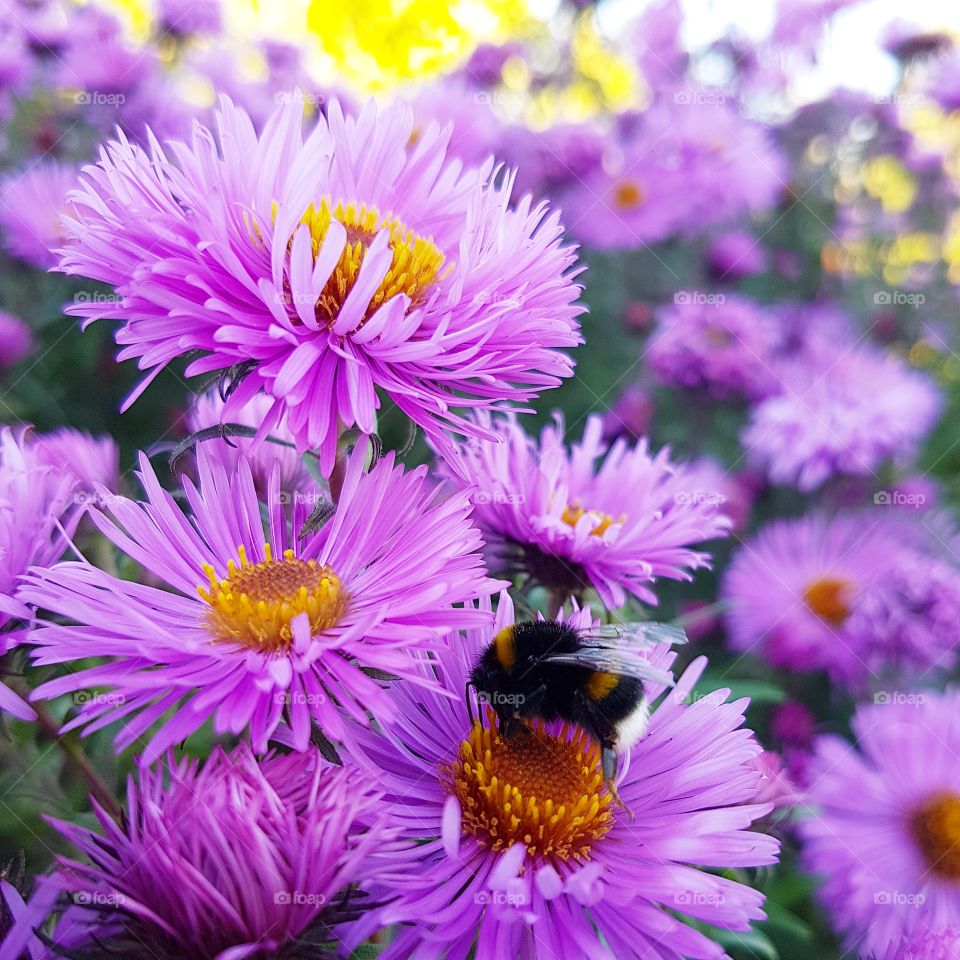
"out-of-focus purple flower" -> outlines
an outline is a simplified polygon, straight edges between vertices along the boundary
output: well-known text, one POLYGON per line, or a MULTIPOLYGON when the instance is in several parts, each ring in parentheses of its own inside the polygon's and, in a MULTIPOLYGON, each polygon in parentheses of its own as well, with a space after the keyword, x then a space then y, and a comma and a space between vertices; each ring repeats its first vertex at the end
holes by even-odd
POLYGON ((916 23, 898 18, 889 23, 882 32, 880 38, 881 47, 904 63, 919 56, 927 56, 949 48, 953 44, 950 36, 943 32, 932 32, 916 23))
POLYGON ((755 406, 742 440, 752 462, 766 469, 772 482, 793 485, 804 491, 813 490, 836 474, 873 475, 885 461, 905 462, 915 454, 918 445, 934 425, 942 408, 939 392, 927 376, 906 366, 901 359, 868 344, 828 342, 825 338, 779 366, 781 391, 755 406))
POLYGON ((199 34, 217 34, 222 30, 223 22, 220 0, 160 0, 157 11, 157 25, 162 32, 176 35, 199 34))
POLYGON ((742 529, 748 521, 754 497, 749 484, 742 481, 738 475, 723 467, 720 462, 710 457, 704 456, 685 464, 691 498, 698 498, 716 505, 719 512, 728 518, 733 530, 742 529))
POLYGON ((622 436, 635 441, 647 435, 654 410, 653 401, 649 393, 640 386, 635 384, 627 387, 621 392, 613 406, 603 414, 603 439, 608 442, 622 436))
POLYGON ((740 396, 757 401, 776 391, 775 359, 782 337, 776 318, 765 308, 746 298, 736 295, 706 294, 693 291, 676 294, 672 305, 661 309, 646 354, 648 366, 661 382, 671 386, 703 391, 719 400, 740 396))
POLYGON ((567 227, 571 234, 588 246, 604 250, 630 249, 658 242, 678 230, 683 218, 684 204, 690 199, 684 170, 663 163, 658 152, 649 150, 645 145, 637 145, 612 172, 597 164, 576 183, 564 197, 563 206, 567 227))
POLYGON ((99 167, 88 167, 60 269, 113 284, 123 302, 72 306, 74 315, 127 320, 117 337, 123 358, 139 357, 148 374, 134 397, 173 359, 197 349, 204 355, 187 367, 190 376, 245 364, 248 374, 226 403, 227 418, 261 390, 275 401, 262 431, 268 433, 283 414, 299 446, 320 450, 324 471, 332 471, 340 429, 353 426, 372 433, 381 390, 449 456, 455 447, 443 428, 485 435, 477 423, 453 412, 456 407, 490 408, 528 399, 572 374, 573 362, 557 349, 578 344, 579 287, 571 276, 576 254, 563 244, 559 217, 527 197, 510 206, 511 176, 494 186, 492 166, 465 172, 457 161, 445 162, 447 135, 432 127, 409 149, 414 117, 403 104, 380 112, 370 103, 357 118, 345 118, 335 103, 302 142, 303 105, 293 95, 272 116, 259 138, 246 114, 224 98, 219 116, 219 150, 212 133, 200 128, 190 146, 171 146, 176 164, 152 141, 149 154, 123 139, 104 148, 99 167))
POLYGON ((96 110, 105 106, 122 107, 125 95, 143 81, 155 64, 155 56, 149 47, 136 48, 125 41, 119 22, 112 14, 96 6, 89 5, 76 8, 71 17, 70 29, 65 36, 65 43, 58 55, 56 81, 59 86, 76 91, 75 102, 83 110, 96 110))
POLYGON ((77 905, 71 924, 85 929, 83 956, 98 960, 119 956, 137 960, 181 960, 186 957, 232 960, 256 957, 304 956, 308 941, 316 951, 337 941, 337 925, 362 904, 363 896, 347 888, 371 880, 378 857, 393 846, 371 780, 356 770, 326 766, 315 749, 303 754, 273 755, 259 762, 246 744, 227 754, 218 747, 206 761, 167 759, 166 769, 139 765, 138 782, 128 781, 126 813, 121 825, 96 806, 99 832, 53 819, 52 823, 87 859, 60 857, 55 882, 77 905))
POLYGON ((0 229, 2 229, 4 246, 16 257, 39 268, 47 269, 55 265, 57 257, 52 251, 64 243, 68 232, 60 218, 69 212, 68 192, 78 184, 76 169, 50 160, 33 166, 22 172, 10 174, 0 183, 0 229))
POLYGON ((680 33, 683 23, 683 10, 678 0, 663 0, 650 6, 630 25, 628 42, 643 76, 649 86, 655 90, 675 88, 681 84, 687 65, 687 55, 681 45, 680 33))
POLYGON ((62 428, 46 434, 36 435, 31 444, 31 453, 36 462, 55 472, 73 475, 76 481, 76 489, 89 494, 94 494, 99 486, 114 494, 119 487, 119 450, 115 441, 109 436, 94 437, 84 432, 70 428, 62 428))
POLYGON ((796 746, 806 749, 812 745, 815 733, 815 720, 808 707, 798 701, 788 701, 773 708, 771 722, 771 732, 775 741, 786 746, 796 746))
POLYGON ((843 9, 863 0, 780 0, 777 6, 777 17, 770 40, 776 45, 796 50, 812 58, 830 19, 843 9))
POLYGON ((29 326, 20 318, 5 311, 0 311, 0 369, 5 369, 14 365, 24 358, 31 351, 33 344, 33 338, 29 326))
POLYGON ((575 124, 564 123, 554 125, 542 131, 534 131, 523 125, 513 126, 501 136, 500 153, 517 170, 517 188, 522 191, 539 192, 558 198, 562 208, 566 211, 568 191, 579 191, 583 185, 582 181, 599 167, 604 153, 605 136, 595 125, 587 123, 575 124))
MULTIPOLYGON (((30 609, 15 596, 18 579, 30 569, 46 566, 58 560, 66 548, 66 537, 72 535, 83 509, 75 497, 75 480, 72 475, 43 464, 34 457, 26 431, 4 427, 0 430, 0 632, 13 621, 28 621, 31 617, 30 609)), ((11 713, 21 719, 33 719, 34 711, 0 683, 0 709, 11 713)), ((0 656, 23 638, 23 630, 8 630, 0 633, 0 656)))
MULTIPOLYGON (((470 630, 464 638, 442 648, 426 670, 436 670, 448 695, 397 686, 400 709, 381 737, 360 729, 353 744, 383 788, 391 820, 408 839, 435 838, 402 855, 391 855, 394 865, 372 897, 396 896, 377 919, 404 924, 383 956, 387 960, 442 956, 449 960, 515 958, 522 960, 571 960, 583 957, 650 958, 719 957, 718 947, 676 914, 727 929, 743 930, 761 916, 762 894, 742 884, 700 869, 756 866, 777 861, 778 841, 748 828, 771 808, 755 801, 761 778, 752 764, 761 749, 742 726, 745 703, 690 697, 706 661, 697 659, 652 711, 648 732, 631 747, 618 780, 619 793, 636 818, 631 819, 604 790, 597 749, 577 728, 535 725, 523 736, 500 738, 494 726, 473 721, 462 693, 475 658, 490 641, 491 630, 470 630)), ((494 630, 515 622, 512 601, 502 594, 494 630)), ((668 671, 675 655, 663 646, 649 656, 656 666, 668 671)), ((591 623, 589 609, 575 610, 569 620, 581 627, 591 623)), ((649 685, 650 700, 658 701, 665 688, 649 685)))
POLYGON ((792 782, 779 754, 773 751, 765 750, 751 762, 761 775, 761 781, 755 802, 770 804, 774 810, 781 810, 795 806, 802 802, 803 797, 792 782))
POLYGON ((479 553, 481 542, 465 495, 453 495, 440 503, 423 467, 405 474, 389 455, 364 474, 365 445, 359 445, 349 461, 336 514, 317 533, 298 539, 310 507, 295 502, 292 521, 279 492, 279 470, 271 480, 264 525, 249 464, 242 458, 230 475, 214 455, 198 450, 199 487, 183 482, 190 518, 160 485, 148 461, 142 456, 140 476, 150 502, 139 504, 118 496, 108 500, 109 514, 90 511, 99 531, 164 585, 164 589, 123 581, 84 562, 68 562, 26 577, 19 598, 70 620, 74 625, 44 623, 29 636, 36 662, 54 665, 103 656, 107 662, 44 683, 33 696, 46 699, 91 686, 111 687, 115 694, 87 702, 69 726, 96 730, 125 717, 115 740, 119 750, 129 745, 168 709, 171 713, 153 734, 143 756, 150 761, 212 719, 217 733, 249 731, 254 749, 261 751, 284 716, 297 749, 306 749, 314 723, 339 740, 346 714, 359 719, 392 714, 395 701, 363 668, 370 668, 406 678, 417 675, 416 659, 452 626, 482 615, 450 606, 492 591, 500 585, 486 578, 479 553))
POLYGON ((597 414, 588 419, 582 439, 568 450, 563 443, 564 426, 561 414, 555 414, 553 424, 544 428, 538 442, 527 435, 515 417, 503 417, 492 425, 501 442, 470 441, 463 447, 463 457, 472 492, 476 518, 484 533, 491 558, 505 570, 525 572, 533 581, 559 591, 578 592, 591 585, 609 608, 619 608, 631 594, 652 605, 658 601, 650 586, 659 577, 688 581, 692 570, 708 565, 708 555, 692 548, 694 544, 726 535, 730 524, 718 507, 719 497, 693 497, 695 479, 686 467, 670 462, 668 449, 651 456, 645 439, 632 446, 620 438, 608 447, 602 442, 603 422, 597 414))
POLYGON ((762 272, 768 268, 768 254, 759 241, 750 233, 743 231, 730 231, 716 238, 712 243, 709 250, 709 267, 714 276, 719 280, 734 280, 762 272))
POLYGON ((886 501, 895 506, 909 509, 926 510, 933 510, 939 505, 941 496, 939 488, 935 480, 925 474, 912 474, 898 480, 890 491, 881 491, 873 495, 876 501, 882 502, 886 501))
POLYGON ((512 57, 522 55, 523 49, 519 43, 511 43, 499 45, 488 43, 481 43, 476 48, 460 72, 473 83, 482 87, 490 87, 495 86, 502 80, 502 69, 505 63, 512 57))
POLYGON ((727 619, 731 645, 739 652, 755 651, 777 666, 799 672, 825 670, 834 680, 860 687, 888 678, 899 679, 935 669, 948 670, 956 661, 957 653, 949 623, 960 616, 960 569, 922 548, 920 532, 898 518, 862 511, 831 518, 821 515, 773 522, 742 546, 725 575, 721 592, 730 605, 727 619))
POLYGON ((929 82, 929 93, 944 109, 951 111, 960 109, 960 51, 953 50, 938 61, 937 65, 929 82))
POLYGON ((878 695, 876 703, 859 708, 852 722, 857 748, 833 735, 819 741, 807 801, 820 809, 816 816, 797 825, 804 842, 803 861, 807 869, 825 878, 819 898, 849 950, 865 957, 904 957, 897 949, 916 934, 926 932, 932 919, 941 926, 960 926, 960 905, 955 894, 960 872, 960 769, 956 761, 960 748, 960 696, 957 692, 903 691, 878 695))
MULTIPOLYGON (((275 468, 279 468, 279 492, 291 502, 300 494, 316 493, 316 484, 305 465, 302 457, 293 447, 270 441, 255 444, 251 439, 240 437, 203 440, 204 449, 216 455, 230 473, 235 471, 241 456, 247 460, 260 496, 265 497, 275 468)), ((188 428, 192 433, 225 423, 224 404, 217 391, 213 390, 197 398, 187 417, 188 428)), ((269 413, 272 401, 262 395, 256 395, 242 409, 234 411, 230 421, 257 429, 269 413)), ((270 432, 270 437, 291 444, 295 442, 282 418, 270 432)))
POLYGON ((21 92, 25 87, 31 72, 31 58, 26 36, 16 16, 8 15, 0 25, 0 95, 5 96, 10 93, 21 92))

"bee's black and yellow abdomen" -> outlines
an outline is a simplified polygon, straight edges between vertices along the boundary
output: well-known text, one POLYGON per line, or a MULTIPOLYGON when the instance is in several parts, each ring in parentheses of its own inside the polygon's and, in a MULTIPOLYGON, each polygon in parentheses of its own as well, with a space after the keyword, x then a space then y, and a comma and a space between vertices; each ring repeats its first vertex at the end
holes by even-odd
POLYGON ((511 671, 515 665, 517 657, 516 634, 516 628, 514 624, 499 631, 493 638, 492 646, 497 663, 506 671, 511 671))
POLYGON ((613 694, 621 680, 628 679, 616 674, 596 671, 590 674, 585 683, 586 693, 590 700, 598 703, 613 694))

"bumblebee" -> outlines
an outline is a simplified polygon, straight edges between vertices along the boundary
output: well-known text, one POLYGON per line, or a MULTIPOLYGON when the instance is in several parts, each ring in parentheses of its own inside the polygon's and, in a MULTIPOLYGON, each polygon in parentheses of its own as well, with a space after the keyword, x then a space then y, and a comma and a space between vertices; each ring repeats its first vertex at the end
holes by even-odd
POLYGON ((686 643, 686 635, 681 628, 661 623, 639 622, 580 628, 554 620, 518 622, 499 631, 478 658, 466 686, 469 705, 471 687, 475 692, 482 719, 484 704, 494 710, 501 735, 511 737, 525 730, 525 720, 564 721, 580 726, 600 744, 604 782, 615 801, 624 809, 614 782, 618 756, 645 733, 649 717, 649 706, 644 683, 673 686, 672 675, 654 666, 643 653, 661 644, 686 643))

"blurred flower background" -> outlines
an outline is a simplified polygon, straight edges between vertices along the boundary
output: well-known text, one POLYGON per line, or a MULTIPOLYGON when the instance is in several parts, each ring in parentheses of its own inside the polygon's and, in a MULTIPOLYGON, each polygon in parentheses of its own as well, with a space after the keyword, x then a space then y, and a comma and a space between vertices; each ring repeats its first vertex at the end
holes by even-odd
MULTIPOLYGON (((75 897, 55 928, 64 956, 96 956, 67 920, 91 905, 120 910, 89 927, 128 957, 319 956, 360 914, 350 899, 299 912, 280 900, 257 920, 215 893, 247 884, 246 868, 222 866, 235 810, 207 823, 178 806, 195 783, 225 804, 217 783, 223 766, 249 797, 268 797, 236 834, 262 839, 263 872, 315 845, 329 900, 368 877, 375 911, 342 944, 374 957, 389 939, 370 918, 407 925, 390 956, 732 958, 735 960, 944 960, 960 956, 960 11, 938 0, 0 0, 0 960, 16 960, 64 891, 75 897), (690 723, 670 692, 626 779, 639 803, 663 804, 637 830, 677 830, 676 843, 637 832, 657 867, 631 861, 630 893, 589 871, 512 865, 527 894, 536 875, 535 907, 506 916, 472 894, 469 910, 443 902, 417 913, 424 863, 455 892, 469 882, 449 866, 453 813, 443 764, 452 762, 465 718, 444 713, 465 676, 463 651, 436 670, 401 658, 454 631, 473 653, 491 637, 491 593, 551 616, 652 617, 684 626, 691 645, 677 652, 690 723), (190 829, 219 831, 182 902, 149 903, 163 883, 147 870, 130 880, 123 858, 139 858, 150 832, 126 835, 111 818, 130 775, 129 804, 172 804, 152 825, 161 847, 181 818, 190 829), (257 640, 228 589, 236 576, 261 586, 274 557, 305 576, 301 626, 250 612, 257 640), (642 763, 666 763, 671 735, 693 738, 688 780, 676 769, 659 772, 677 794, 654 799, 642 763), (429 811, 420 819, 389 814, 421 790, 405 744, 429 736, 429 811), (177 916, 214 909, 240 932, 174 930, 177 916), (357 747, 359 766, 318 787, 334 742, 357 747), (174 746, 196 759, 165 759, 171 787, 135 755, 174 746), (360 434, 375 434, 396 461, 363 469, 360 434), (254 756, 275 742, 302 751, 316 729, 322 754, 254 756), (442 721, 408 729, 395 717, 429 705, 442 721), (710 725, 724 727, 720 766, 710 772, 710 725), (93 859, 110 836, 109 859, 78 867, 70 839, 93 859), (235 770, 223 750, 253 730, 235 770), (411 861, 398 836, 433 840, 411 861), (379 743, 363 717, 371 713, 393 738, 379 743)), ((477 888, 520 897, 481 856, 477 888)))

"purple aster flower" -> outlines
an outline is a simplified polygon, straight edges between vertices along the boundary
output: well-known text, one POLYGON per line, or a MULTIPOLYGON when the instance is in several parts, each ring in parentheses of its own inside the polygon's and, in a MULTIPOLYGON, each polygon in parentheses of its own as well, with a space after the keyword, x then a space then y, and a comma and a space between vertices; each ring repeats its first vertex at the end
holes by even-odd
POLYGON ((659 242, 680 228, 685 203, 689 197, 684 169, 663 163, 661 155, 642 144, 628 144, 619 163, 595 164, 564 197, 563 206, 569 232, 587 246, 603 250, 630 249, 659 242))
POLYGON ((672 88, 681 81, 686 71, 688 57, 682 46, 680 33, 683 25, 684 14, 679 0, 663 0, 649 6, 630 26, 628 39, 644 78, 649 86, 655 89, 672 88))
POLYGON ((32 333, 28 325, 20 318, 4 311, 0 311, 0 369, 4 369, 15 365, 29 353, 33 345, 32 333))
POLYGON ((47 682, 33 693, 37 699, 93 687, 110 687, 112 695, 90 699, 68 726, 93 731, 125 718, 115 740, 119 750, 138 740, 155 721, 170 711, 143 754, 148 762, 211 719, 217 733, 249 731, 255 750, 262 750, 283 716, 290 722, 294 747, 305 750, 314 722, 333 740, 341 737, 344 713, 359 719, 393 713, 392 697, 364 671, 375 668, 400 678, 419 675, 415 659, 451 627, 484 615, 450 606, 496 589, 498 584, 485 578, 467 496, 459 494, 440 501, 423 468, 406 473, 388 456, 364 474, 364 449, 359 445, 348 463, 336 515, 318 532, 299 538, 309 507, 294 503, 292 524, 279 495, 279 470, 274 473, 268 498, 266 530, 249 465, 242 457, 232 472, 201 447, 198 456, 199 488, 184 480, 190 517, 161 486, 144 456, 140 476, 149 502, 137 503, 118 496, 108 500, 109 513, 90 512, 98 530, 160 583, 163 588, 122 581, 84 562, 64 563, 26 578, 19 598, 74 621, 73 626, 51 623, 38 626, 29 638, 38 664, 67 664, 97 656, 107 661, 47 682))
POLYGON ((11 882, 6 869, 0 876, 0 960, 19 960, 26 955, 31 960, 54 960, 34 932, 42 927, 54 906, 59 894, 55 885, 46 880, 40 880, 33 895, 26 900, 16 885, 11 882))
POLYGON ((815 514, 800 519, 775 521, 742 546, 723 579, 722 594, 729 604, 727 623, 731 645, 739 652, 756 651, 778 667, 799 671, 826 670, 835 680, 861 687, 880 678, 908 676, 951 667, 958 658, 950 625, 960 614, 960 570, 922 547, 920 534, 907 523, 863 511, 831 518, 815 514))
MULTIPOLYGON (((744 930, 761 917, 762 893, 734 881, 696 868, 741 868, 776 862, 778 841, 748 828, 772 808, 753 802, 762 778, 752 764, 761 750, 742 723, 746 701, 724 704, 719 696, 687 702, 706 661, 698 659, 653 710, 647 733, 633 746, 623 764, 617 789, 635 818, 616 806, 604 787, 596 747, 579 729, 535 724, 527 737, 501 739, 493 723, 474 723, 462 693, 475 657, 490 640, 490 629, 467 632, 466 640, 443 648, 433 666, 450 696, 398 688, 401 709, 380 737, 361 729, 353 740, 359 758, 366 758, 384 790, 392 821, 406 839, 425 841, 383 869, 383 892, 399 896, 377 919, 404 923, 383 960, 518 958, 522 960, 572 960, 576 958, 720 958, 723 950, 675 915, 681 914, 722 928, 744 930)), ((514 623, 513 604, 504 593, 497 608, 495 630, 514 623)), ((664 647, 650 656, 659 668, 669 669, 674 655, 664 647)), ((577 610, 567 619, 582 627, 591 623, 589 608, 577 610)), ((651 685, 647 692, 653 702, 665 691, 651 685)))
POLYGON ((55 471, 74 475, 78 489, 91 495, 101 486, 111 493, 117 492, 119 484, 119 448, 111 437, 104 435, 96 437, 84 432, 70 428, 62 428, 50 433, 37 435, 31 442, 31 455, 36 462, 55 471))
POLYGON ((623 390, 612 407, 603 414, 604 429, 603 434, 605 440, 611 441, 621 436, 634 440, 638 440, 648 434, 654 411, 654 404, 651 395, 638 384, 633 384, 623 390))
POLYGON ((728 518, 731 529, 738 530, 746 526, 751 511, 754 495, 747 479, 726 469, 718 460, 704 456, 685 464, 689 487, 686 499, 704 501, 717 506, 719 512, 728 518))
POLYGON ((850 950, 867 957, 903 959, 902 944, 931 927, 960 926, 960 902, 955 894, 960 877, 960 768, 956 760, 960 747, 960 693, 919 691, 879 694, 876 703, 859 708, 852 722, 857 748, 832 735, 818 742, 808 799, 819 811, 813 818, 798 824, 804 842, 803 859, 807 869, 825 878, 819 898, 850 950))
POLYGON ((514 417, 502 418, 493 425, 500 442, 468 441, 463 450, 466 473, 474 487, 475 516, 484 533, 491 557, 509 572, 522 572, 553 591, 578 592, 591 585, 609 608, 622 607, 630 594, 652 605, 658 601, 650 586, 658 577, 691 580, 691 571, 708 565, 708 554, 694 550, 690 545, 725 535, 730 523, 719 513, 719 498, 691 498, 691 479, 685 467, 671 463, 668 449, 651 456, 645 439, 632 446, 620 438, 607 448, 602 439, 603 419, 597 414, 588 419, 582 440, 568 451, 563 442, 564 422, 556 413, 553 424, 543 429, 539 442, 528 436, 514 417))
POLYGON ((376 795, 371 791, 369 778, 355 770, 326 766, 315 749, 303 754, 273 755, 259 763, 245 744, 229 754, 218 748, 202 766, 196 760, 168 761, 164 770, 140 764, 138 780, 128 782, 126 815, 120 825, 98 807, 99 832, 59 821, 51 822, 88 860, 60 857, 55 882, 78 907, 59 922, 54 939, 70 934, 83 947, 65 955, 97 959, 121 956, 138 960, 236 960, 273 957, 302 958, 315 955, 337 938, 337 923, 362 909, 363 896, 350 893, 349 886, 369 880, 379 856, 393 846, 376 795))
MULTIPOLYGON (((290 503, 301 494, 309 497, 316 492, 316 485, 305 465, 302 457, 293 447, 274 442, 255 443, 250 439, 239 437, 203 441, 204 449, 216 455, 230 472, 234 471, 241 456, 248 462, 261 497, 266 495, 274 469, 280 468, 280 494, 290 503)), ((197 398, 187 417, 188 428, 194 432, 217 426, 226 422, 224 404, 217 391, 213 390, 197 398)), ((231 422, 257 429, 270 412, 271 401, 263 395, 255 395, 242 408, 233 411, 231 422)), ((271 431, 269 435, 279 441, 294 444, 294 439, 282 418, 271 431)))
POLYGON ((104 148, 99 166, 87 168, 83 188, 72 195, 78 211, 60 269, 113 284, 124 299, 114 305, 84 304, 71 309, 77 316, 128 320, 117 336, 123 360, 135 356, 149 373, 140 390, 171 360, 197 349, 205 355, 187 368, 191 375, 245 364, 248 374, 226 405, 227 418, 261 389, 275 402, 262 430, 268 434, 283 413, 300 447, 320 450, 325 472, 331 471, 341 426, 374 431, 379 388, 448 455, 454 448, 442 427, 484 436, 479 424, 452 412, 454 407, 493 408, 507 401, 525 401, 572 372, 572 360, 555 349, 579 343, 573 251, 562 245, 559 218, 527 197, 510 207, 511 176, 494 180, 494 167, 464 171, 458 162, 444 160, 449 133, 430 128, 408 149, 414 118, 403 104, 378 113, 373 104, 347 120, 335 103, 303 142, 303 104, 292 94, 270 119, 259 139, 248 117, 225 98, 219 116, 219 149, 211 131, 198 129, 191 144, 171 144, 168 156, 151 137, 149 154, 123 139, 104 148))
POLYGON ((68 192, 77 185, 77 170, 49 161, 33 166, 25 171, 7 176, 0 185, 0 229, 3 233, 3 245, 17 258, 42 269, 48 269, 58 261, 52 250, 65 243, 67 233, 61 218, 70 208, 67 198, 68 192))
MULTIPOLYGON (((77 526, 82 510, 75 496, 75 479, 70 475, 43 464, 34 457, 26 431, 4 427, 0 432, 0 656, 22 639, 23 631, 11 627, 17 621, 28 621, 31 615, 28 607, 14 596, 17 580, 32 566, 46 566, 58 560, 66 549, 66 540, 77 526)), ((35 716, 32 710, 0 682, 0 708, 23 720, 35 716)))
POLYGON ((709 250, 709 266, 713 275, 719 280, 733 280, 763 272, 768 267, 768 257, 765 250, 754 236, 744 231, 730 231, 716 238, 712 243, 709 250))
POLYGON ((940 394, 926 375, 908 368, 902 360, 873 346, 819 342, 780 366, 781 391, 755 407, 742 439, 753 462, 766 469, 772 482, 794 485, 804 491, 813 490, 835 474, 872 475, 890 458, 900 463, 910 459, 937 419, 941 408, 940 394))
POLYGON ((658 311, 656 328, 652 335, 646 354, 648 365, 660 381, 671 386, 703 391, 719 400, 740 395, 752 400, 762 399, 776 389, 776 378, 772 366, 781 338, 779 326, 773 316, 761 306, 745 297, 720 294, 710 295, 689 292, 676 294, 673 304, 658 311))

